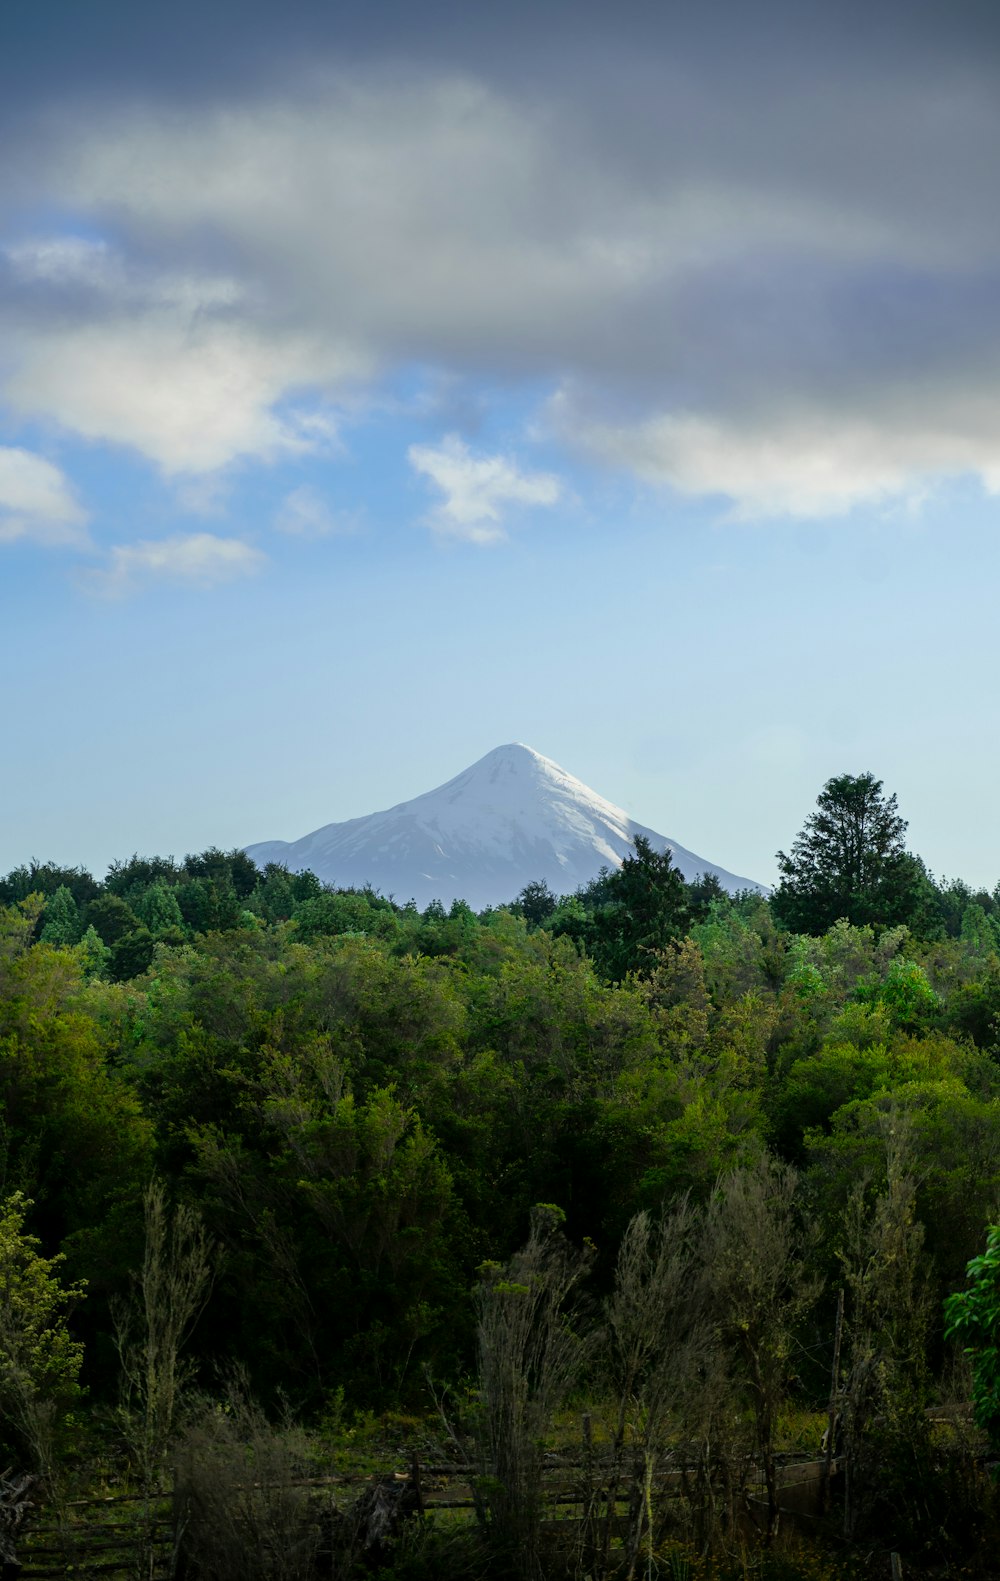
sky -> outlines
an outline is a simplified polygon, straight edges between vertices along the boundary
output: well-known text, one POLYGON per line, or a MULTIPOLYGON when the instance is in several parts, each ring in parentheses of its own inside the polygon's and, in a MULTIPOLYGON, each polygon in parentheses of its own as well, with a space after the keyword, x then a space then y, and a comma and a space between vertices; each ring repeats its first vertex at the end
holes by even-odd
POLYGON ((1000 622, 1000 204, 1000 16, 992 5, 758 3, 474 5, 171 0, 6 0, 0 12, 0 658, 6 675, 0 806, 0 873, 34 857, 103 871, 111 859, 288 838, 419 795, 505 741, 527 742, 646 824, 723 866, 767 883, 830 775, 873 771, 898 798, 911 845, 939 877, 1000 881, 1000 622))

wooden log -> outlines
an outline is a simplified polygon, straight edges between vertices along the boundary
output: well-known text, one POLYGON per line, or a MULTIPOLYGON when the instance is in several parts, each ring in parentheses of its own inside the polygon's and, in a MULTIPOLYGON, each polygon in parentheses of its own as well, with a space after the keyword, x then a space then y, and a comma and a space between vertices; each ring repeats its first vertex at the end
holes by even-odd
POLYGON ((13 1577, 19 1574, 21 1568, 17 1552, 18 1541, 23 1528, 34 1505, 28 1495, 38 1479, 32 1474, 11 1475, 9 1469, 0 1478, 0 1559, 5 1575, 13 1577))

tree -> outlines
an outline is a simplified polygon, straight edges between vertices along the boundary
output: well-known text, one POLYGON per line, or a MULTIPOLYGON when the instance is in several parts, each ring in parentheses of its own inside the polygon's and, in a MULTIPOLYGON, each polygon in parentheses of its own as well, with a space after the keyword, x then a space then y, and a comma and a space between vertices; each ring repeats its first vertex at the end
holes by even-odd
POLYGON ((24 1220, 31 1203, 16 1191, 0 1207, 0 1420, 13 1429, 44 1479, 51 1481, 56 1423, 60 1413, 70 1408, 79 1397, 78 1377, 84 1348, 69 1335, 66 1321, 67 1309, 84 1295, 82 1282, 63 1287, 57 1273, 64 1257, 42 1258, 37 1238, 25 1233, 24 1220))
POLYGON ((652 970, 662 949, 684 935, 689 918, 687 886, 678 870, 674 867, 670 850, 657 852, 645 836, 636 835, 633 854, 625 857, 619 870, 599 880, 605 899, 595 914, 594 956, 598 965, 612 981, 621 981, 630 971, 644 973, 652 970))
POLYGON ((78 955, 85 978, 103 977, 107 967, 111 952, 108 946, 104 943, 91 923, 85 930, 78 947, 78 955))
POLYGON ((0 904, 8 905, 18 903, 35 894, 51 898, 60 887, 68 888, 77 906, 83 907, 99 893, 100 886, 90 873, 82 868, 63 868, 51 863, 40 863, 33 859, 30 864, 18 867, 0 880, 0 904))
POLYGON ((183 920, 174 889, 167 886, 160 878, 144 890, 136 897, 134 908, 140 920, 156 938, 183 929, 183 920))
POLYGON ((558 905, 558 898, 545 879, 530 882, 520 891, 511 909, 524 917, 529 927, 541 927, 546 924, 558 905))
POLYGON ((109 974, 112 980, 118 982, 126 981, 146 971, 152 962, 156 942, 145 925, 141 925, 120 937, 111 948, 109 974))
POLYGON ((1000 1446, 1000 1226, 992 1225, 987 1228, 986 1250, 967 1264, 968 1289, 949 1295, 945 1301, 946 1338, 965 1342, 964 1353, 973 1363, 973 1405, 977 1424, 987 1435, 994 1455, 1000 1446))
POLYGON ((94 928, 104 944, 112 946, 139 925, 139 920, 131 906, 116 893, 108 892, 99 896, 88 905, 85 916, 86 923, 94 928))
POLYGON ((42 941, 59 946, 70 946, 78 942, 81 935, 80 913, 75 900, 68 886, 60 885, 46 905, 40 937, 42 941))
POLYGON ((215 847, 211 847, 197 855, 187 854, 184 863, 184 871, 192 877, 213 880, 219 887, 231 889, 240 900, 245 899, 253 892, 261 875, 253 861, 239 847, 226 853, 215 847))
POLYGON ((808 817, 789 854, 777 852, 781 882, 772 897, 772 908, 779 921, 792 931, 821 934, 841 918, 858 925, 871 923, 886 927, 915 920, 934 890, 922 863, 903 848, 907 823, 898 813, 896 795, 884 796, 882 781, 867 773, 857 776, 846 774, 829 779, 817 799, 817 811, 808 817))

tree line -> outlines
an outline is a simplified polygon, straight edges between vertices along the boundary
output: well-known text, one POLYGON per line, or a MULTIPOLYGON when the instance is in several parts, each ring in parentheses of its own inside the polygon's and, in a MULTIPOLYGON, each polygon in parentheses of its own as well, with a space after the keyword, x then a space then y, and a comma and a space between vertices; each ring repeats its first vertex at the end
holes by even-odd
MULTIPOLYGON (((781 864, 772 896, 724 894, 713 881, 684 882, 667 856, 640 840, 621 867, 566 898, 538 884, 478 916, 461 902, 418 908, 213 849, 183 861, 138 857, 114 865, 101 883, 82 870, 32 863, 0 879, 0 1257, 37 1292, 38 1332, 20 1352, 14 1310, 0 1311, 0 1452, 51 1466, 73 1459, 122 1408, 122 1378, 148 1390, 125 1318, 150 1246, 150 1182, 197 1243, 210 1248, 210 1291, 187 1343, 188 1362, 205 1385, 237 1361, 248 1389, 271 1412, 283 1401, 306 1424, 341 1422, 354 1411, 425 1407, 429 1380, 476 1378, 489 1401, 489 1340, 518 1327, 517 1289, 552 1291, 558 1268, 574 1267, 594 1318, 573 1318, 572 1333, 602 1333, 616 1358, 596 1373, 583 1347, 563 1381, 576 1390, 632 1401, 619 1427, 656 1460, 680 1431, 697 1442, 695 1396, 728 1414, 734 1445, 748 1433, 768 1478, 778 1413, 827 1400, 836 1290, 845 1289, 848 1337, 841 1380, 841 1425, 855 1466, 853 1516, 861 1531, 899 1491, 875 1495, 864 1471, 891 1433, 913 1490, 933 1451, 925 1416, 955 1358, 945 1338, 942 1300, 965 1289, 965 1271, 1000 1209, 1000 896, 957 883, 937 883, 908 851, 895 801, 871 775, 832 779, 781 864), (533 1258, 540 1286, 524 1281, 517 1258, 533 1258), (655 1329, 629 1330, 645 1308, 655 1329)), ((132 1431, 134 1463, 167 1453, 132 1431)))

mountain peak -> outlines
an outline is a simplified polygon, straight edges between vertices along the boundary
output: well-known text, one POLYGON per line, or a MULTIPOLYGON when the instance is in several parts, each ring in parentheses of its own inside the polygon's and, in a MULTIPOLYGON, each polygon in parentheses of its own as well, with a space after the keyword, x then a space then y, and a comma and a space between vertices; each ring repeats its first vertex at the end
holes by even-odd
POLYGON ((464 899, 477 909, 511 900, 532 880, 545 880, 558 893, 568 893, 595 877, 601 866, 619 867, 641 833, 658 852, 670 849, 676 866, 687 879, 713 872, 727 890, 761 887, 691 853, 674 841, 630 819, 627 814, 545 756, 521 742, 501 744, 440 787, 381 812, 324 827, 292 843, 271 841, 245 848, 256 862, 280 861, 295 870, 310 868, 324 881, 347 887, 370 884, 403 900, 411 896, 422 906, 432 899, 464 899))
POLYGON ((506 766, 516 770, 521 770, 535 766, 545 766, 558 767, 547 758, 528 745, 518 742, 512 742, 495 747, 470 767, 470 771, 485 767, 506 766))

